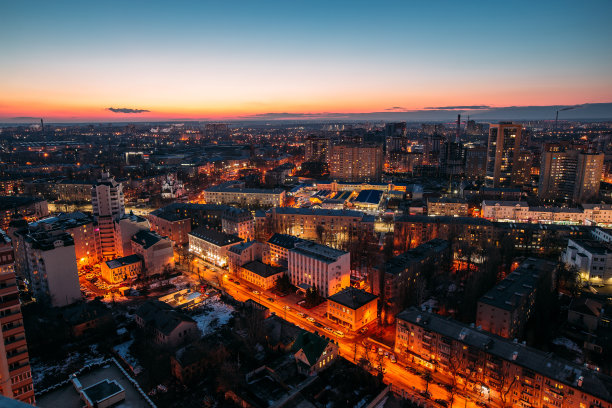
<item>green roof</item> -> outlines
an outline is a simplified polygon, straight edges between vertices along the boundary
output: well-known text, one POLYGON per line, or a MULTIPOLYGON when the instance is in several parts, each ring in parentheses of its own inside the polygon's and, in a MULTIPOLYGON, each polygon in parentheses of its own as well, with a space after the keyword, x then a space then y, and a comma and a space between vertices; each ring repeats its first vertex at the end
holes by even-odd
POLYGON ((330 341, 327 339, 306 331, 302 331, 293 346, 292 351, 296 353, 302 350, 307 358, 308 362, 312 365, 316 363, 323 352, 326 348, 330 341))

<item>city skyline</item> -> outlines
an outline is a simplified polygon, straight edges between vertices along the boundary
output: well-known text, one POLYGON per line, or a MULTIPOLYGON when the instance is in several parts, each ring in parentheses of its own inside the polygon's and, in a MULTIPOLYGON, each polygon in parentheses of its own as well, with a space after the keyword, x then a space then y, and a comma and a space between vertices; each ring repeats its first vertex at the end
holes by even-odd
MULTIPOLYGON (((29 122, 39 118, 58 122, 188 120, 367 119, 398 117, 416 111, 437 118, 435 112, 461 110, 476 116, 502 108, 528 106, 552 106, 545 118, 554 118, 554 107, 612 102, 612 47, 609 42, 612 30, 604 19, 612 9, 610 2, 597 1, 582 5, 566 2, 521 2, 504 5, 476 2, 464 3, 445 2, 436 5, 390 2, 375 5, 363 3, 216 3, 184 2, 180 4, 112 3, 97 4, 26 2, 12 3, 3 14, 0 31, 4 57, 0 69, 0 122, 29 122)), ((567 118, 583 114, 580 110, 567 112, 567 118)))

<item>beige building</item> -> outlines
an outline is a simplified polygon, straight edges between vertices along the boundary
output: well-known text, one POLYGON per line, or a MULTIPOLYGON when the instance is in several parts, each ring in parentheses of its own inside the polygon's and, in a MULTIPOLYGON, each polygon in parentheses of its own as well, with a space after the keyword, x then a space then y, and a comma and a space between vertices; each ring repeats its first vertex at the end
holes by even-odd
POLYGON ((115 251, 118 256, 123 257, 131 255, 134 253, 132 247, 132 237, 137 233, 141 231, 148 231, 150 228, 150 224, 148 220, 142 217, 132 214, 124 215, 122 218, 115 222, 115 251))
POLYGON ((228 268, 230 273, 238 273, 238 268, 245 264, 256 260, 260 260, 263 258, 265 250, 265 244, 255 241, 247 241, 231 246, 227 252, 228 262, 228 268))
POLYGON ((446 383, 456 381, 462 389, 467 390, 476 402, 489 403, 489 398, 497 407, 502 401, 505 406, 543 408, 559 407, 564 408, 612 407, 612 395, 609 391, 612 378, 598 372, 508 339, 502 338, 451 319, 415 308, 411 308, 397 315, 395 350, 399 357, 418 364, 447 378, 446 383))
POLYGON ((169 239, 162 237, 153 231, 143 230, 136 233, 131 240, 132 252, 138 255, 143 259, 144 269, 147 275, 161 274, 174 268, 174 258, 173 243, 169 239))
POLYGON ((220 266, 225 266, 228 262, 228 250, 233 246, 238 244, 243 241, 236 236, 217 231, 212 229, 204 228, 199 228, 189 233, 189 251, 208 262, 220 266))
POLYGON ((340 144, 332 146, 328 164, 331 178, 336 181, 365 182, 379 181, 382 175, 382 169, 384 162, 382 145, 366 145, 340 144))
POLYGON ((123 282, 127 280, 135 279, 143 270, 143 261, 141 257, 137 255, 130 255, 128 256, 119 258, 112 260, 106 261, 101 264, 101 277, 108 282, 114 284, 123 282))
POLYGON ((432 198, 428 198, 427 201, 427 215, 432 216, 468 216, 468 204, 466 200, 462 199, 433 198, 432 198))
POLYGON ((91 188, 92 206, 94 218, 98 223, 98 230, 101 256, 105 259, 110 259, 115 258, 117 254, 117 250, 116 246, 117 238, 115 227, 115 222, 121 219, 125 213, 123 186, 110 176, 108 172, 104 172, 99 180, 91 188))
POLYGON ((348 287, 329 297, 327 303, 327 315, 330 320, 354 331, 358 330, 377 319, 377 296, 359 289, 351 287, 348 287))
POLYGON ((286 269, 281 267, 277 267, 265 264, 259 260, 254 260, 243 265, 237 268, 238 276, 246 281, 255 285, 264 290, 272 289, 275 286, 276 280, 286 273, 286 269))
POLYGON ((269 189, 246 188, 244 182, 238 181, 230 181, 216 186, 210 187, 204 190, 204 198, 207 204, 234 204, 242 206, 246 206, 251 205, 268 207, 283 206, 285 202, 285 191, 279 188, 269 189))

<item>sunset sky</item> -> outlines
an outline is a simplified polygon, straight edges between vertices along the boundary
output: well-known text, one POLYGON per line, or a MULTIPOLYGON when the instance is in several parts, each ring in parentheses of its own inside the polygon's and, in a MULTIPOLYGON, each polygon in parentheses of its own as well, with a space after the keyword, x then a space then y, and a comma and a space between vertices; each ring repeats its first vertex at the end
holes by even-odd
POLYGON ((95 1, 5 1, 0 12, 0 121, 40 118, 51 121, 190 119, 221 119, 242 118, 264 113, 377 112, 460 105, 566 105, 612 101, 612 1, 407 1, 210 1, 95 1), (111 112, 109 107, 150 111, 137 113, 111 112))

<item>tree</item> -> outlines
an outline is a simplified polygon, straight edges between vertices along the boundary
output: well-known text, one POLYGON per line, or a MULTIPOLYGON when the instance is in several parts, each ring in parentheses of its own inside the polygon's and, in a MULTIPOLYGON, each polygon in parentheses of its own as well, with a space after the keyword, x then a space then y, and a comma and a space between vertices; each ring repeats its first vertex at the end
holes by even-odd
POLYGON ((306 291, 306 295, 305 300, 307 308, 308 307, 312 307, 316 306, 319 302, 320 296, 318 290, 315 285, 306 291))
POLYGON ((288 274, 285 273, 278 278, 277 279, 275 283, 275 288, 278 292, 282 293, 286 293, 290 291, 292 286, 289 278, 288 274))

